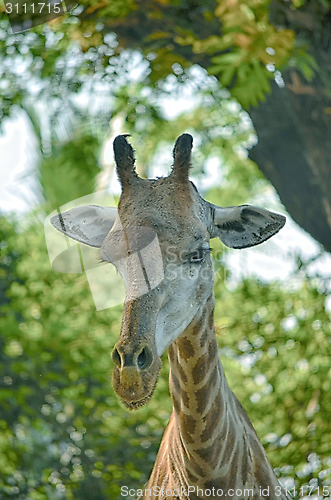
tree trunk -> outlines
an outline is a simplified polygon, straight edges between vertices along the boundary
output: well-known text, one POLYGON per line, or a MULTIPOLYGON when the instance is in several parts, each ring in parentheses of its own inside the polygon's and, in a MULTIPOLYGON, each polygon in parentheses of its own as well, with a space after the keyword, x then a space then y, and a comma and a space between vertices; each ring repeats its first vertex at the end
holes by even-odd
POLYGON ((306 11, 291 11, 283 6, 282 2, 274 1, 272 7, 272 22, 296 30, 297 40, 308 40, 313 55, 319 66, 318 74, 308 84, 296 70, 288 70, 282 75, 286 84, 283 89, 273 82, 271 94, 257 107, 249 110, 258 136, 258 145, 251 151, 250 156, 257 164, 276 189, 283 203, 295 221, 323 245, 326 250, 331 251, 331 9, 324 13, 314 8, 319 2, 308 2, 306 11))
POLYGON ((287 88, 279 88, 274 83, 272 91, 264 103, 255 109, 251 109, 250 113, 258 136, 258 145, 251 151, 250 156, 258 165, 265 175, 273 184, 286 208, 294 220, 324 246, 326 250, 331 251, 331 99, 320 94, 316 88, 316 93, 311 95, 297 94, 287 88))

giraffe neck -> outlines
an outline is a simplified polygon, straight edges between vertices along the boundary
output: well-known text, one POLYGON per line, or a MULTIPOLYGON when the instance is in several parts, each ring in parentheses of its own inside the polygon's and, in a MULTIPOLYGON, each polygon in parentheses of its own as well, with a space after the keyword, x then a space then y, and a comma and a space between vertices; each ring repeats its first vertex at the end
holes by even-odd
MULTIPOLYGON (((228 386, 219 358, 213 318, 214 304, 214 296, 211 295, 202 309, 183 333, 169 348, 170 370, 170 390, 174 408, 172 419, 169 425, 172 430, 172 443, 177 447, 181 444, 181 452, 176 454, 178 460, 184 462, 181 467, 185 469, 185 480, 189 484, 199 484, 206 488, 220 486, 225 492, 231 488, 250 487, 254 488, 254 498, 259 498, 259 490, 269 487, 271 499, 280 486, 268 461, 263 448, 244 410, 228 386)), ((281 498, 287 498, 285 494, 281 498)))

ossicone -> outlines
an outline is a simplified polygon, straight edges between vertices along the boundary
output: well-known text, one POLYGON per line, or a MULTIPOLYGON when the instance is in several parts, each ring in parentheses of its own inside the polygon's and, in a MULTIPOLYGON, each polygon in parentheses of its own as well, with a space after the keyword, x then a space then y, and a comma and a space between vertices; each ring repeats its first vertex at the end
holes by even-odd
POLYGON ((185 133, 178 137, 175 143, 173 150, 173 155, 174 161, 172 174, 182 180, 188 180, 189 173, 189 169, 191 165, 191 153, 193 145, 193 137, 189 134, 185 133))
POLYGON ((139 179, 135 169, 135 162, 134 151, 132 147, 126 138, 130 135, 126 134, 124 135, 120 135, 116 137, 113 143, 113 147, 117 173, 121 184, 123 188, 127 185, 139 179))

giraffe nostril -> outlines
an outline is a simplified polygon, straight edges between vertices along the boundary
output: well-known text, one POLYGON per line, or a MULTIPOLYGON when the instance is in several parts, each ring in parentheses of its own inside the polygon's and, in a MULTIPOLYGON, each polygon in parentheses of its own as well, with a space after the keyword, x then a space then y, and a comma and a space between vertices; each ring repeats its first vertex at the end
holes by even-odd
POLYGON ((137 359, 137 362, 138 368, 143 369, 146 363, 147 357, 146 348, 144 348, 139 355, 137 359))
POLYGON ((137 351, 133 351, 123 353, 115 346, 112 353, 112 358, 115 365, 120 369, 124 368, 135 367, 139 370, 144 370, 152 364, 153 360, 153 355, 151 350, 145 345, 140 351, 137 356, 137 351))
POLYGON ((151 365, 152 361, 152 354, 147 347, 144 347, 138 356, 137 361, 137 365, 140 370, 146 369, 147 368, 151 365))
POLYGON ((115 347, 112 354, 112 358, 116 366, 120 367, 121 365, 121 358, 119 353, 116 347, 115 347))

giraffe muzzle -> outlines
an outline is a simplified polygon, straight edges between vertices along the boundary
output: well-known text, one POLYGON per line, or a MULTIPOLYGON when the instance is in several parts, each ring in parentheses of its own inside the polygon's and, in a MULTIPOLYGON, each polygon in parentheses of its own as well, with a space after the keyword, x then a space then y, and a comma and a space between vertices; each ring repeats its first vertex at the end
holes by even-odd
POLYGON ((113 381, 113 386, 115 391, 124 405, 130 409, 135 409, 146 404, 152 395, 156 384, 161 364, 160 358, 154 354, 148 345, 141 345, 135 349, 130 348, 119 341, 116 345, 113 351, 112 356, 114 362, 113 381))

